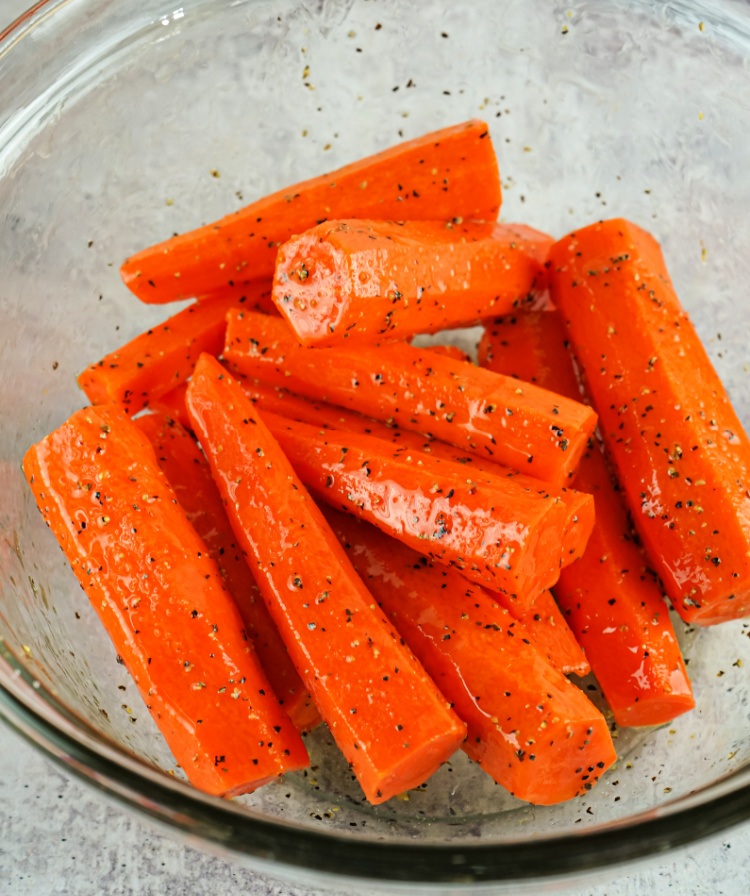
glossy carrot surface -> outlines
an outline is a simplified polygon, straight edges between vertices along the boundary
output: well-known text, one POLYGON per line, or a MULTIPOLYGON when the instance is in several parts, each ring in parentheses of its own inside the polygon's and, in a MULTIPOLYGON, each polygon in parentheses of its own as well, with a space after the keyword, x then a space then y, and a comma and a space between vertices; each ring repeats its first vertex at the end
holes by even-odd
POLYGON ((241 305, 246 309, 278 317, 278 311, 272 297, 272 278, 261 278, 232 281, 207 293, 197 295, 196 300, 202 304, 229 300, 234 297, 236 304, 241 305))
POLYGON ((535 646, 544 655, 563 673, 584 676, 591 672, 591 665, 584 651, 557 604, 554 596, 550 590, 545 590, 536 597, 529 609, 518 608, 515 614, 532 636, 535 646))
POLYGON ((305 747, 288 718, 283 713, 252 648, 238 610, 222 584, 218 568, 190 523, 158 466, 151 445, 119 407, 84 408, 26 453, 23 466, 42 514, 55 535, 179 765, 194 786, 209 793, 232 796, 252 790, 282 773, 308 765, 305 747))
POLYGON ((617 758, 606 721, 585 695, 553 667, 533 645, 524 627, 494 602, 480 587, 473 586, 454 571, 434 566, 424 557, 351 516, 326 510, 326 516, 370 591, 467 724, 469 734, 463 748, 483 769, 518 798, 547 806, 588 791, 617 758))
MULTIPOLYGON (((238 377, 238 381, 246 395, 262 411, 272 413, 325 430, 332 429, 374 437, 406 450, 408 456, 415 452, 425 453, 430 457, 461 464, 461 479, 474 477, 475 473, 510 478, 528 490, 539 491, 540 481, 472 454, 465 454, 447 443, 424 437, 415 431, 399 429, 358 413, 323 402, 314 402, 279 388, 274 388, 252 378, 238 377)), ((561 563, 563 567, 575 562, 585 549, 587 535, 593 524, 593 503, 588 496, 569 488, 555 488, 546 485, 543 492, 564 502, 567 514, 563 537, 561 563)), ((160 400, 159 409, 174 419, 190 427, 184 404, 184 387, 180 387, 160 400)))
POLYGON ((457 346, 449 344, 434 344, 429 346, 429 350, 434 353, 442 355, 451 359, 468 363, 473 363, 470 355, 457 346))
POLYGON ((567 322, 571 344, 582 369, 592 402, 601 414, 601 432, 645 548, 676 610, 687 621, 707 625, 748 615, 750 605, 750 442, 693 326, 675 294, 658 244, 649 234, 622 218, 596 224, 561 239, 550 254, 552 299, 567 322))
POLYGON ((280 703, 298 731, 310 730, 320 721, 320 717, 290 658, 282 639, 267 609, 251 571, 232 529, 208 462, 194 439, 178 422, 166 421, 162 415, 140 415, 135 422, 151 443, 160 466, 193 527, 203 540, 212 558, 216 561, 224 583, 241 614, 245 630, 251 639, 259 660, 280 703))
POLYGON ((224 341, 227 311, 234 307, 254 307, 256 297, 267 291, 268 283, 254 282, 247 291, 241 293, 231 290, 209 302, 192 304, 158 325, 151 328, 84 370, 78 377, 78 383, 92 404, 115 402, 121 404, 126 413, 134 415, 162 395, 186 380, 190 375, 201 352, 220 354, 224 341))
POLYGON ((195 430, 207 454, 238 539, 252 561, 262 594, 301 676, 370 801, 376 804, 424 781, 464 741, 465 727, 377 608, 321 514, 261 418, 235 381, 215 359, 203 356, 187 390, 187 406, 195 430))
MULTIPOLYGON (((504 593, 525 607, 545 588, 552 586, 559 577, 568 512, 563 501, 540 485, 535 491, 518 484, 513 478, 482 475, 467 476, 462 466, 397 447, 375 438, 334 430, 321 430, 265 412, 264 419, 302 480, 325 502, 358 515, 417 550, 442 563, 456 568, 473 581, 504 593)), ((594 520, 590 515, 588 531, 580 530, 584 544, 594 520)))
POLYGON ((401 343, 321 349, 302 348, 284 321, 257 314, 231 311, 228 316, 227 339, 224 355, 231 369, 313 398, 320 398, 399 426, 428 434, 469 452, 558 486, 565 485, 577 469, 578 461, 597 419, 590 408, 528 384, 401 343))
POLYGON ((496 158, 486 123, 474 119, 401 144, 332 172, 275 192, 218 221, 140 251, 121 265, 121 276, 128 287, 144 302, 161 303, 208 293, 252 272, 253 277, 272 275, 278 247, 290 237, 328 219, 346 217, 388 219, 447 220, 457 217, 495 220, 501 204, 501 190, 496 158))
POLYGON ((465 221, 372 221, 352 219, 327 221, 284 243, 279 249, 274 276, 273 300, 304 346, 320 346, 381 341, 475 324, 483 319, 505 313, 527 301, 542 273, 552 238, 525 226, 465 221))
MULTIPOLYGON (((661 589, 644 552, 636 542, 619 487, 613 481, 597 441, 592 440, 576 479, 577 485, 594 495, 597 522, 582 560, 562 571, 554 593, 584 649, 619 725, 659 725, 694 707, 691 687, 661 589)), ((480 344, 481 361, 506 373, 514 373, 547 386, 555 385, 566 395, 579 395, 579 385, 567 343, 567 331, 557 311, 513 316, 489 326, 480 344)))

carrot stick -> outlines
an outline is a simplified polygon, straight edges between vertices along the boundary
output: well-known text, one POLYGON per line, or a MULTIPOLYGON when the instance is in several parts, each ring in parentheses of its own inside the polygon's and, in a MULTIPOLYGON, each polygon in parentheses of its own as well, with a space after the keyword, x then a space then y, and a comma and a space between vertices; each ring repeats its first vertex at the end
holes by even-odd
MULTIPOLYGON (((584 676, 591 672, 591 664, 557 604, 551 591, 546 590, 537 596, 530 608, 514 613, 530 634, 538 650, 549 659, 551 663, 563 673, 584 676)), ((562 570, 561 577, 566 572, 562 570)))
POLYGON ((185 400, 188 383, 187 380, 168 392, 151 400, 148 408, 154 414, 177 423, 188 431, 191 431, 192 427, 185 404, 185 400))
POLYGON ((253 642, 258 658, 281 705, 298 731, 311 730, 321 719, 295 669, 232 530, 220 495, 211 475, 209 464, 195 441, 179 423, 165 421, 163 417, 153 414, 139 416, 135 422, 150 441, 159 464, 188 518, 218 565, 224 584, 237 605, 243 620, 245 630, 253 642))
POLYGON ((552 250, 552 298, 569 324, 570 337, 592 400, 602 416, 602 434, 646 550, 676 610, 686 621, 707 625, 748 615, 750 606, 750 442, 707 355, 672 286, 659 246, 649 234, 627 221, 618 219, 597 224, 562 239, 552 250))
MULTIPOLYGON (((565 504, 541 485, 533 491, 516 483, 512 478, 485 475, 468 478, 462 466, 432 458, 368 436, 316 428, 265 412, 263 418, 304 483, 327 503, 349 510, 433 559, 456 568, 473 581, 504 592, 524 607, 559 578, 563 534, 569 518, 565 504)), ((581 526, 581 539, 587 538, 594 520, 590 514, 586 530, 581 526)))
MULTIPOLYGON (((582 560, 563 570, 554 592, 573 630, 582 645, 619 725, 659 725, 694 707, 690 683, 660 587, 648 568, 648 560, 634 540, 619 486, 614 485, 597 442, 593 440, 581 463, 576 483, 594 496, 597 522, 582 560)), ((579 385, 566 341, 567 333, 558 311, 519 315, 497 322, 485 332, 479 347, 481 361, 505 373, 517 373, 545 386, 557 385, 565 395, 579 395, 579 385)))
POLYGON ((309 765, 301 739, 281 709, 243 629, 242 617, 221 583, 219 571, 158 468, 150 444, 118 407, 105 406, 78 411, 61 427, 27 451, 23 467, 40 508, 175 757, 194 786, 209 793, 233 796, 252 790, 280 774, 309 765))
POLYGON ((428 347, 430 351, 444 356, 456 361, 469 363, 473 363, 471 357, 465 352, 457 346, 448 344, 435 344, 428 347))
POLYGON ((235 304, 242 305, 246 309, 274 316, 280 316, 276 306, 272 299, 272 282, 269 277, 252 280, 233 281, 204 294, 196 296, 196 300, 200 303, 216 302, 235 297, 235 304))
POLYGON ((464 741, 465 727, 383 617, 265 424, 235 381, 215 359, 203 355, 187 390, 187 408, 223 496, 236 536, 256 568, 257 582, 299 673, 371 803, 383 802, 401 791, 422 783, 464 741))
MULTIPOLYGON (((263 412, 269 412, 314 426, 318 429, 331 429, 371 436, 408 450, 410 454, 417 451, 433 457, 462 465, 462 478, 473 477, 475 473, 512 478, 519 485, 536 492, 540 485, 539 481, 474 455, 463 454, 454 447, 438 440, 428 439, 411 430, 402 430, 352 411, 322 402, 314 402, 278 388, 273 388, 253 379, 238 376, 238 381, 246 395, 263 412)), ((559 489, 546 486, 543 492, 564 502, 567 514, 563 537, 561 562, 563 567, 577 560, 584 550, 593 519, 593 505, 588 496, 567 488, 559 489)), ((159 407, 162 412, 189 427, 184 401, 185 386, 181 386, 162 398, 159 407)))
POLYGON ((86 369, 78 377, 78 383, 93 404, 120 403, 127 414, 136 414, 156 398, 178 385, 189 377, 201 352, 219 354, 223 346, 227 312, 230 308, 255 304, 256 300, 266 292, 268 284, 264 281, 254 281, 242 296, 231 290, 209 302, 192 304, 159 325, 148 330, 86 369))
POLYGON ((125 284, 144 302, 162 303, 210 292, 243 275, 247 268, 257 277, 272 275, 278 246, 293 235, 331 218, 375 218, 379 219, 448 220, 456 217, 495 220, 501 205, 501 191, 497 163, 486 123, 474 120, 422 136, 363 159, 334 172, 308 180, 265 197, 216 222, 150 247, 130 257, 120 269, 125 284))
POLYGON ((523 225, 508 225, 489 222, 395 221, 329 220, 286 242, 279 249, 274 277, 273 300, 304 346, 323 346, 406 338, 416 333, 427 333, 469 325, 511 310, 525 301, 541 277, 552 238, 523 225))
POLYGON ((542 805, 557 803, 588 791, 617 758, 606 721, 580 690, 553 668, 532 644, 522 624, 514 620, 479 587, 473 586, 454 571, 433 566, 423 557, 351 516, 325 509, 325 516, 376 600, 468 726, 468 737, 462 749, 499 783, 518 798, 542 805))
POLYGON ((566 483, 577 469, 578 461, 597 418, 589 408, 528 384, 401 343, 392 343, 375 347, 361 346, 313 349, 302 348, 282 320, 240 311, 230 311, 224 355, 231 369, 314 398, 330 401, 402 427, 424 432, 456 446, 558 486, 566 483))

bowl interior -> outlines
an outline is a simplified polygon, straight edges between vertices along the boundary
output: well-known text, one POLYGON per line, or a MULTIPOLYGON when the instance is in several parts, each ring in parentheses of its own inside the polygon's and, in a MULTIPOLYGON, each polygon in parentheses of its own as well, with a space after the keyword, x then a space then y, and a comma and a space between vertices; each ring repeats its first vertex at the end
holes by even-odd
MULTIPOLYGON (((121 284, 117 268, 128 253, 218 217, 268 192, 422 133, 475 116, 489 121, 504 186, 503 220, 524 222, 557 236, 601 217, 625 216, 652 231, 661 241, 676 287, 745 423, 750 424, 749 303, 743 287, 750 275, 746 139, 750 117, 750 82, 746 79, 750 15, 736 3, 712 5, 602 2, 534 3, 404 4, 395 0, 261 0, 135 4, 74 0, 49 4, 0 46, 0 270, 0 489, 0 681, 23 697, 26 686, 11 670, 22 667, 35 679, 40 702, 60 701, 90 736, 114 742, 145 762, 180 776, 141 700, 38 512, 19 468, 24 450, 86 402, 74 381, 81 368, 177 309, 142 306, 121 284)), ((675 620, 695 689, 697 709, 660 730, 615 729, 619 764, 584 798, 553 808, 530 807, 509 796, 460 753, 420 788, 377 808, 369 806, 324 727, 307 736, 313 767, 234 802, 248 816, 369 841, 439 844, 456 850, 475 843, 504 844, 597 828, 670 804, 727 776, 745 784, 750 754, 750 625, 744 621, 696 631, 675 620)), ((581 682, 593 700, 601 700, 595 679, 581 682)), ((457 337, 473 348, 476 331, 457 337)), ((186 788, 184 810, 189 816, 193 799, 186 788)))

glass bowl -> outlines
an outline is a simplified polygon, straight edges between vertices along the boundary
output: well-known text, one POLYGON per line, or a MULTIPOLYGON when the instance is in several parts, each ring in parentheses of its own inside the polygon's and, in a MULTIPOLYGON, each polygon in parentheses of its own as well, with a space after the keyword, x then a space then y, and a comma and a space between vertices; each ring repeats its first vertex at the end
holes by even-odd
MULTIPOLYGON (((307 736, 313 767, 233 802, 202 796, 184 783, 104 632, 36 509, 19 467, 24 450, 85 403, 74 378, 81 368, 176 309, 143 306, 120 284, 120 260, 143 246, 221 216, 260 195, 414 136, 476 116, 489 121, 505 188, 502 215, 558 235, 601 217, 626 215, 661 239, 676 286, 745 422, 750 424, 750 375, 748 369, 750 202, 747 150, 750 127, 750 11, 744 3, 552 2, 407 3, 386 0, 46 0, 0 37, 0 370, 0 712, 11 725, 77 774, 128 806, 203 845, 295 879, 365 887, 469 889, 554 880, 651 855, 711 834, 750 817, 750 623, 740 621, 709 630, 691 629, 676 620, 698 701, 695 711, 657 730, 613 729, 620 760, 591 793, 567 804, 540 809, 515 801, 460 753, 422 787, 376 808, 367 805, 324 727, 307 736)), ((581 684, 598 701, 594 679, 581 684)))

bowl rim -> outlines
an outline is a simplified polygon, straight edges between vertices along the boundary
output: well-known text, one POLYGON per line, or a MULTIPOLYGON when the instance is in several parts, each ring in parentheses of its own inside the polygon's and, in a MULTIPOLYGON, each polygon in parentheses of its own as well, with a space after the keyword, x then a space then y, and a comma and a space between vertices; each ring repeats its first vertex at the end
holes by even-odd
POLYGON ((296 827, 292 822, 254 817, 229 802, 200 792, 147 763, 107 739, 64 706, 0 641, 0 718, 62 768, 119 803, 176 834, 211 845, 212 850, 232 859, 242 858, 284 876, 297 872, 342 882, 437 885, 483 885, 558 880, 660 854, 712 836, 750 819, 750 767, 745 767, 687 795, 625 819, 613 821, 572 834, 549 835, 524 842, 439 844, 397 843, 348 837, 340 834, 296 827))
MULTIPOLYGON (((380 841, 297 827, 292 822, 254 817, 228 801, 208 796, 131 754, 76 715, 36 679, 0 638, 0 719, 66 771, 120 804, 175 834, 206 845, 228 858, 244 858, 263 870, 283 875, 308 874, 339 886, 344 882, 422 885, 430 889, 440 885, 481 885, 557 880, 658 855, 720 833, 750 819, 750 766, 746 765, 686 795, 628 817, 570 833, 551 834, 525 841, 511 840, 490 844, 461 842, 454 845, 380 841)), ((69 4, 70 0, 40 0, 0 32, 0 55, 4 55, 21 36, 19 32, 69 4)), ((676 0, 675 5, 693 6, 691 0, 676 0)))

